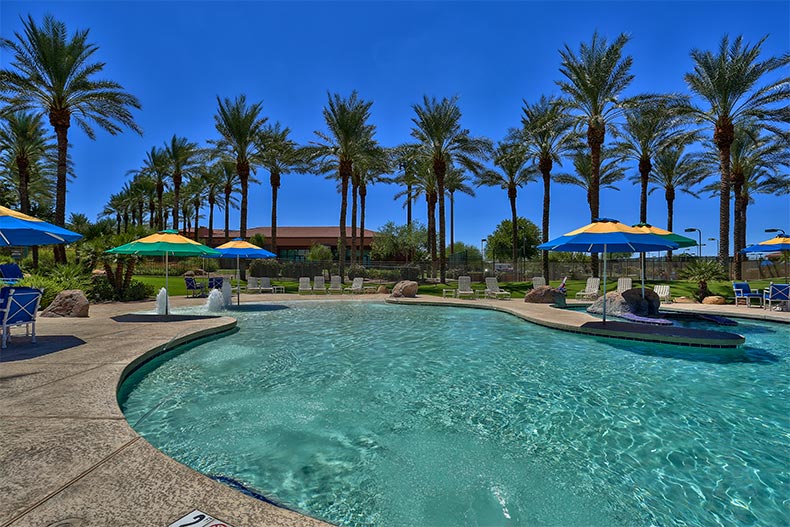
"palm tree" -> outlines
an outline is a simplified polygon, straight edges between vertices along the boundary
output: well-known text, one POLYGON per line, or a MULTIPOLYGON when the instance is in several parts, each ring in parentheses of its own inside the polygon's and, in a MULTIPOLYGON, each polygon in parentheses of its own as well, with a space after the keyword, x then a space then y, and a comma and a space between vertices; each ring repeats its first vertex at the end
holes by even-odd
MULTIPOLYGON (((199 241, 199 227, 200 211, 203 201, 206 197, 206 185, 201 171, 197 171, 192 175, 187 183, 184 187, 184 195, 182 198, 182 203, 194 216, 194 226, 193 237, 195 241, 199 241)), ((186 214, 184 219, 188 221, 186 214)))
POLYGON ((638 175, 628 179, 640 185, 640 223, 647 223, 647 201, 649 176, 652 169, 652 160, 657 153, 674 144, 687 143, 696 138, 696 131, 687 131, 688 117, 682 110, 688 104, 686 99, 673 96, 664 96, 626 110, 620 140, 615 143, 614 148, 623 159, 636 162, 638 166, 638 175))
POLYGON ((454 197, 456 191, 474 197, 475 195, 474 189, 467 184, 467 174, 461 170, 456 168, 451 168, 447 173, 445 180, 445 189, 449 198, 450 206, 450 255, 454 254, 454 197))
POLYGON ((21 213, 30 214, 31 201, 30 196, 31 179, 41 169, 55 173, 51 169, 56 167, 57 161, 57 152, 46 133, 41 116, 24 112, 15 112, 9 114, 0 128, 0 154, 5 171, 16 176, 11 178, 18 193, 21 213))
MULTIPOLYGON (((556 99, 542 96, 537 103, 531 105, 525 101, 524 103, 521 129, 512 134, 511 140, 519 142, 526 151, 527 158, 534 162, 543 178, 542 240, 545 244, 549 240, 550 194, 551 172, 555 163, 561 167, 561 157, 571 151, 579 149, 579 136, 573 133, 574 120, 566 114, 556 99)), ((542 273, 548 284, 549 276, 549 251, 542 251, 542 273)))
POLYGON ((241 187, 240 232, 240 238, 246 238, 248 206, 248 187, 250 178, 251 166, 255 156, 256 140, 260 135, 267 118, 261 116, 262 102, 247 105, 246 96, 242 94, 231 101, 229 98, 221 99, 217 96, 218 108, 215 118, 216 129, 221 134, 221 139, 213 142, 219 150, 235 159, 236 169, 241 187))
POLYGON ((173 190, 175 203, 173 210, 173 228, 179 230, 179 204, 182 202, 180 194, 184 176, 191 178, 195 174, 202 152, 198 147, 197 143, 190 142, 184 137, 179 137, 174 134, 169 144, 166 142, 164 152, 168 159, 171 172, 170 177, 173 184, 173 190))
POLYGON ((328 95, 328 104, 322 111, 329 133, 314 131, 319 140, 306 147, 306 152, 310 159, 318 162, 315 169, 322 174, 337 171, 337 176, 340 182, 341 203, 339 224, 340 232, 340 242, 338 258, 340 275, 344 277, 347 240, 346 225, 349 186, 353 173, 353 165, 372 140, 376 127, 368 123, 372 101, 365 101, 359 98, 357 92, 353 91, 349 97, 345 99, 338 94, 328 95))
POLYGON ((208 233, 207 245, 213 246, 214 216, 214 210, 217 205, 220 209, 224 208, 222 201, 217 200, 222 194, 225 187, 225 180, 221 162, 215 162, 215 163, 203 169, 201 173, 205 187, 206 199, 209 206, 208 233))
MULTIPOLYGON (((630 38, 622 33, 611 45, 595 31, 589 45, 582 43, 577 56, 567 45, 560 52, 562 62, 560 70, 567 80, 557 81, 558 85, 567 96, 565 103, 567 108, 577 113, 573 116, 578 125, 586 127, 587 143, 590 149, 590 177, 588 195, 591 211, 594 218, 599 217, 599 200, 601 180, 602 150, 605 139, 607 126, 614 126, 614 120, 623 112, 624 104, 619 98, 634 78, 630 71, 633 62, 630 56, 622 57, 623 48, 630 38)), ((591 254, 591 263, 593 275, 598 276, 597 254, 591 254)))
POLYGON ((277 255, 277 203, 278 191, 281 184, 281 176, 300 169, 304 164, 303 154, 294 141, 288 138, 290 131, 289 127, 282 128, 280 122, 266 126, 258 138, 258 152, 257 159, 260 164, 270 172, 270 183, 272 190, 271 225, 271 251, 277 255))
POLYGON ((166 186, 166 179, 170 170, 170 159, 165 149, 153 146, 146 156, 143 165, 139 172, 144 173, 153 180, 155 186, 156 202, 156 212, 155 225, 158 230, 165 229, 163 200, 163 196, 166 186))
POLYGON ((229 229, 229 214, 231 208, 238 208, 238 201, 233 195, 241 192, 240 183, 240 179, 234 162, 226 160, 220 160, 219 165, 221 170, 223 186, 222 188, 224 215, 224 237, 226 242, 230 240, 229 229))
POLYGON ((356 165, 359 169, 358 180, 358 190, 360 210, 360 234, 359 247, 360 263, 364 263, 365 220, 366 216, 366 199, 368 186, 386 180, 384 175, 390 171, 390 166, 387 151, 376 144, 372 144, 362 162, 356 165))
POLYGON ((457 104, 457 97, 444 98, 440 101, 435 98, 424 96, 422 105, 415 103, 412 107, 417 116, 411 119, 414 124, 411 134, 417 141, 423 157, 431 159, 437 186, 439 221, 439 259, 441 284, 446 282, 445 225, 445 178, 448 166, 453 164, 477 174, 483 171, 479 161, 487 158, 491 145, 488 139, 471 137, 469 130, 460 127, 461 112, 457 104))
MULTIPOLYGON (((583 151, 577 151, 573 157, 574 173, 562 173, 554 176, 555 183, 564 184, 569 184, 581 187, 586 191, 591 221, 597 219, 599 212, 593 208, 593 188, 604 188, 614 190, 620 189, 613 185, 625 177, 625 170, 620 162, 619 158, 615 157, 612 150, 605 149, 601 151, 599 181, 594 185, 593 167, 591 158, 583 151)), ((593 267, 593 272, 597 271, 593 267)))
POLYGON ((412 189, 414 182, 414 175, 415 167, 417 162, 416 158, 418 149, 417 145, 411 144, 403 144, 390 149, 391 163, 392 167, 398 167, 402 172, 387 181, 402 185, 406 187, 406 191, 397 194, 395 200, 405 196, 404 206, 407 210, 407 225, 410 227, 412 223, 412 206, 414 199, 412 189))
MULTIPOLYGON (((427 209, 427 228, 428 246, 431 263, 431 278, 434 278, 436 274, 437 248, 436 217, 436 207, 438 200, 438 188, 435 174, 433 170, 432 161, 429 159, 424 159, 412 165, 414 169, 412 183, 412 187, 414 199, 417 199, 421 194, 425 197, 427 209)), ((399 193, 402 195, 406 191, 399 193)))
MULTIPOLYGON (((663 189, 667 208, 667 216, 666 229, 673 232, 674 204, 678 192, 683 192, 696 198, 700 196, 691 189, 709 175, 710 171, 697 155, 685 154, 686 144, 680 143, 669 148, 665 148, 657 153, 649 177, 649 183, 653 185, 647 193, 651 193, 659 188, 663 189)), ((668 260, 672 259, 672 252, 668 250, 668 260)))
POLYGON ((730 150, 735 137, 735 126, 739 120, 754 119, 768 130, 779 131, 773 124, 788 121, 788 106, 776 106, 790 98, 790 78, 785 77, 758 87, 765 75, 787 65, 790 61, 790 55, 759 60, 762 45, 768 36, 764 37, 754 46, 748 46, 739 35, 731 44, 726 34, 722 39, 717 53, 695 49, 690 52, 694 65, 694 71, 685 75, 685 80, 691 90, 705 101, 709 108, 691 107, 693 114, 702 121, 714 126, 713 141, 718 151, 721 174, 719 186, 719 261, 723 266, 727 263, 729 255, 729 226, 731 181, 730 150))
POLYGON ((517 189, 535 180, 535 175, 527 165, 528 160, 527 151, 518 144, 505 142, 499 142, 493 154, 493 161, 498 170, 487 170, 479 176, 476 182, 478 186, 496 186, 507 190, 507 194, 510 204, 512 223, 512 261, 515 268, 517 262, 518 240, 518 218, 516 208, 517 189))
MULTIPOLYGON (((114 135, 128 128, 142 134, 141 130, 134 121, 131 110, 141 108, 138 99, 124 91, 121 85, 113 81, 94 79, 106 66, 101 62, 90 62, 98 46, 87 42, 89 30, 79 30, 69 38, 65 24, 46 14, 40 27, 30 15, 24 23, 24 35, 15 32, 16 40, 0 37, 0 48, 9 50, 13 56, 12 70, 0 70, 0 85, 3 99, 16 111, 36 110, 47 114, 57 136, 58 156, 56 184, 55 225, 65 226, 66 196, 68 167, 68 132, 72 117, 89 138, 95 139, 92 122, 114 135)), ((55 246, 56 261, 65 263, 66 258, 64 246, 55 246)))

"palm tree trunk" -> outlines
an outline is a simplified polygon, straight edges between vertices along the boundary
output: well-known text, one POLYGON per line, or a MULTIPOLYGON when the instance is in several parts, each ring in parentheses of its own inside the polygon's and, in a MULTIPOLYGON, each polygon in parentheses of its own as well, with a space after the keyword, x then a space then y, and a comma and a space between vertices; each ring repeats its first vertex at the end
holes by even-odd
POLYGON ((157 218, 157 226, 158 230, 164 230, 164 217, 163 202, 164 182, 158 181, 156 186, 158 215, 157 218))
POLYGON ((199 227, 200 205, 200 200, 196 199, 193 203, 195 210, 194 236, 194 241, 199 241, 199 227))
MULTIPOLYGON (((600 178, 601 150, 605 137, 605 128, 602 124, 600 128, 589 126, 587 133, 588 144, 591 150, 591 170, 590 193, 590 207, 592 220, 599 218, 600 194, 600 178)), ((591 253, 591 270, 594 277, 599 277, 598 262, 598 257, 597 253, 591 253)))
MULTIPOLYGON (((412 185, 408 183, 407 188, 407 224, 410 231, 412 224, 412 185)), ((411 248, 408 253, 408 260, 409 262, 413 261, 414 257, 414 250, 415 249, 411 248)))
POLYGON ((436 238, 436 203, 437 199, 435 193, 426 194, 428 216, 427 221, 429 251, 431 260, 431 278, 433 279, 436 274, 436 261, 437 257, 436 238))
POLYGON ((231 198, 231 191, 226 188, 225 191, 225 197, 224 220, 224 232, 225 242, 229 241, 229 217, 231 198))
MULTIPOLYGON (((55 224, 61 227, 65 227, 66 193, 67 188, 68 130, 70 126, 70 112, 67 110, 54 110, 49 113, 50 123, 54 128, 57 138, 58 158, 57 162, 56 181, 55 224)), ((65 246, 56 244, 53 248, 55 263, 66 263, 66 259, 65 246)))
POLYGON ((237 173, 239 176, 241 188, 240 221, 240 237, 246 240, 247 224, 248 200, 248 190, 250 167, 247 161, 237 161, 237 173))
POLYGON ((30 214, 29 182, 30 178, 29 169, 29 161, 27 157, 22 155, 16 157, 16 162, 19 178, 19 188, 20 206, 22 214, 30 214))
POLYGON ((152 197, 149 200, 149 228, 152 229, 154 228, 156 220, 156 203, 152 197))
MULTIPOLYGON (((542 242, 545 243, 549 241, 550 205, 550 191, 551 171, 553 163, 552 159, 548 156, 540 158, 539 166, 543 179, 543 206, 542 229, 542 242)), ((542 274, 548 285, 550 279, 549 274, 549 251, 544 250, 542 253, 542 274)))
POLYGON ((745 201, 742 195, 743 183, 744 179, 742 170, 734 170, 731 175, 734 198, 733 246, 734 252, 734 271, 736 280, 742 280, 742 255, 739 251, 744 248, 741 244, 741 241, 744 237, 744 221, 743 217, 744 211, 745 201))
POLYGON ((277 252, 277 203, 278 191, 280 184, 280 173, 275 170, 270 173, 270 182, 272 190, 271 224, 271 250, 276 256, 277 252))
POLYGON ((339 222, 340 232, 340 244, 338 250, 338 261, 341 280, 345 275, 345 262, 347 241, 346 224, 346 220, 348 204, 348 191, 349 183, 351 179, 353 170, 352 161, 345 159, 340 159, 339 174, 341 181, 341 206, 339 222))
POLYGON ((512 222, 512 261, 514 270, 517 269, 518 253, 518 229, 516 205, 517 190, 515 186, 508 187, 508 196, 510 203, 512 222))
POLYGON ((209 211, 208 234, 208 245, 213 247, 213 230, 214 216, 215 200, 212 193, 212 197, 209 200, 209 211))
POLYGON ((174 201, 172 215, 172 221, 173 229, 177 231, 179 230, 179 218, 180 196, 180 188, 182 181, 182 177, 180 171, 173 173, 174 201))
POLYGON ((360 211, 360 235, 359 254, 360 262, 363 266, 365 264, 364 257, 365 223, 366 203, 366 185, 361 185, 359 189, 360 211))
POLYGON ((454 192, 449 192, 450 204, 450 254, 453 255, 454 253, 454 192))
POLYGON ((446 164, 444 158, 434 158, 433 163, 434 173, 436 177, 438 203, 439 225, 438 245, 439 259, 440 283, 446 283, 446 246, 445 248, 446 232, 445 199, 445 186, 446 164))
POLYGON ((639 160, 640 183, 640 223, 647 223, 647 199, 648 181, 649 175, 652 169, 652 165, 649 157, 644 156, 639 160))
POLYGON ((359 178, 352 178, 351 187, 352 204, 351 225, 351 236, 350 259, 350 264, 353 266, 356 262, 356 252, 357 230, 358 199, 358 192, 359 188, 356 182, 359 178))
POLYGON ((730 181, 731 177, 730 160, 730 150, 734 137, 734 126, 729 120, 720 118, 717 122, 714 132, 714 142, 718 148, 721 171, 721 178, 719 190, 720 205, 719 209, 720 213, 719 248, 718 260, 725 268, 729 270, 729 226, 730 204, 730 181))
MULTIPOLYGON (((674 202, 675 198, 675 193, 673 188, 665 189, 665 197, 667 204, 667 230, 673 233, 674 202)), ((672 252, 671 250, 667 252, 667 261, 672 261, 672 252)))

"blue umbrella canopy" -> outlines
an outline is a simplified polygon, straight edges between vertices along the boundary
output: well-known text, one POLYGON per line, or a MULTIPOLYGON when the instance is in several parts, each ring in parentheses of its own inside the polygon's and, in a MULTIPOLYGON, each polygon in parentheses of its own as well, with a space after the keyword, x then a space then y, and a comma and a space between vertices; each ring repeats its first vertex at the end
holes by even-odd
POLYGON ((0 247, 19 247, 62 244, 76 241, 82 238, 82 235, 73 232, 31 216, 0 206, 0 247))
POLYGON ((245 259, 276 258, 275 254, 267 250, 245 241, 240 238, 237 238, 215 248, 220 254, 216 257, 235 257, 245 259))
POLYGON ((740 251, 742 253, 760 253, 780 251, 784 254, 785 266, 785 281, 788 282, 788 256, 787 252, 790 251, 790 237, 783 233, 773 238, 766 240, 755 245, 748 246, 740 251))

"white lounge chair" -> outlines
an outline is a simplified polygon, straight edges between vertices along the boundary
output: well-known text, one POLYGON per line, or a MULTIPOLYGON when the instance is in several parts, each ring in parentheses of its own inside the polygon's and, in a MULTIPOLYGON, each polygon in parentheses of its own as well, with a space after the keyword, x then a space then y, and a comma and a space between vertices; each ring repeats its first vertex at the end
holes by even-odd
POLYGON ((246 284, 244 288, 245 292, 249 293, 252 292, 256 292, 260 293, 260 278, 251 276, 248 276, 247 279, 246 284))
POLYGON ((313 290, 311 286, 309 277, 300 277, 299 279, 298 294, 307 293, 312 293, 313 290))
POLYGON ((510 292, 501 288, 498 283, 498 279, 495 277, 487 277, 485 281, 486 281, 486 288, 484 292, 486 298, 499 298, 508 299, 512 296, 510 292))
POLYGON ((319 292, 325 294, 327 293, 327 289, 325 283, 325 279, 323 275, 319 276, 315 276, 313 286, 313 292, 319 292))
POLYGON ((670 286, 667 284, 659 284, 654 286, 653 291, 659 296, 659 300, 667 302, 672 304, 672 300, 670 292, 670 286))
POLYGON ((280 286, 272 286, 270 277, 259 277, 259 283, 258 287, 260 292, 262 293, 266 292, 273 293, 277 292, 278 288, 281 292, 284 292, 284 288, 280 286))
POLYGON ((344 289, 344 292, 348 292, 353 294, 357 293, 361 294, 364 293, 364 288, 363 284, 365 279, 361 277, 353 278, 352 285, 349 287, 344 289))
POLYGON ((343 294, 343 289, 340 275, 332 275, 330 278, 330 284, 328 289, 328 293, 338 293, 343 294))
POLYGON ((621 293, 632 288, 632 278, 628 277, 622 277, 618 279, 617 288, 617 293, 621 293))
POLYGON ((464 297, 475 298, 476 293, 471 286, 471 277, 467 276, 458 276, 458 287, 455 293, 456 298, 460 298, 464 297))
POLYGON ((600 286, 600 278, 596 277, 591 277, 587 279, 586 286, 584 290, 577 292, 576 297, 578 299, 594 300, 600 296, 599 290, 600 286))
POLYGON ((536 288, 541 286, 545 286, 546 284, 545 278, 541 276, 537 276, 532 278, 532 282, 533 288, 536 288))

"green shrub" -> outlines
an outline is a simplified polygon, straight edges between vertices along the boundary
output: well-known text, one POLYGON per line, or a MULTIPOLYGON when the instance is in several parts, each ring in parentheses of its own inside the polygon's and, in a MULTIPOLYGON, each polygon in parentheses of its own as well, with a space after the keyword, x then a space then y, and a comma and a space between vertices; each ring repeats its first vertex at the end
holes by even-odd
POLYGON ((712 294, 708 288, 707 283, 710 281, 727 279, 726 269, 716 260, 710 259, 695 259, 684 267, 680 274, 681 278, 698 282, 698 290, 695 296, 699 301, 712 294))
POLYGON ((91 284, 87 289, 86 294, 91 302, 99 302, 115 300, 115 290, 104 275, 96 275, 91 279, 91 284))
POLYGON ((421 271, 419 266, 408 264, 399 267, 400 277, 401 280, 419 281, 421 271))
POLYGON ((42 297, 40 303, 40 309, 43 309, 50 305, 59 292, 66 289, 48 277, 40 274, 35 274, 24 278, 16 284, 22 287, 31 287, 43 290, 42 297))
POLYGON ((361 265, 356 264, 348 267, 347 272, 349 279, 353 279, 358 277, 365 278, 366 276, 366 271, 365 267, 361 265))
POLYGON ((250 276, 259 277, 270 277, 272 278, 280 276, 283 266, 277 260, 271 259, 255 259, 250 264, 248 270, 250 276))
POLYGON ((371 279, 393 282, 399 281, 401 275, 399 270, 395 269, 368 269, 367 272, 367 277, 371 279))
POLYGON ((324 245, 316 243, 317 244, 312 245, 308 253, 306 258, 310 261, 325 261, 327 262, 332 260, 332 252, 330 248, 324 245))
POLYGON ((131 301, 144 300, 148 298, 153 297, 155 293, 155 289, 153 285, 148 284, 132 279, 129 286, 124 292, 121 299, 123 301, 131 301))

